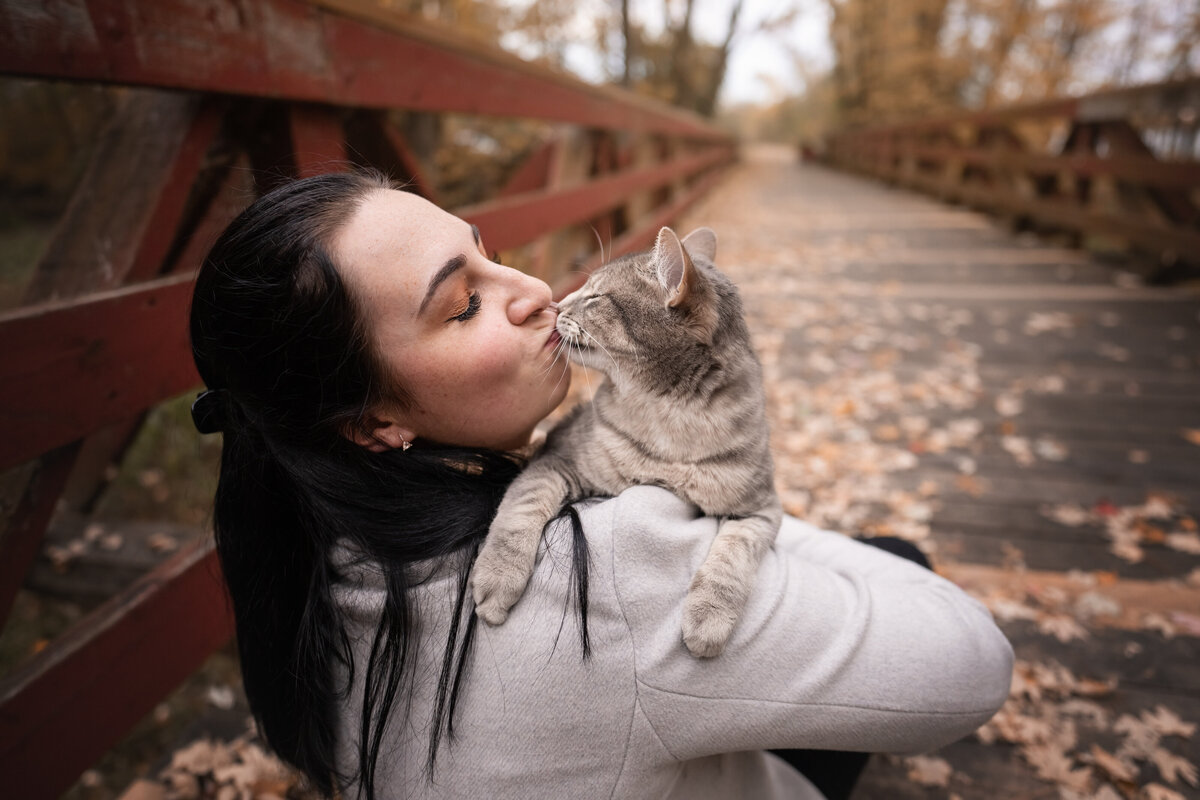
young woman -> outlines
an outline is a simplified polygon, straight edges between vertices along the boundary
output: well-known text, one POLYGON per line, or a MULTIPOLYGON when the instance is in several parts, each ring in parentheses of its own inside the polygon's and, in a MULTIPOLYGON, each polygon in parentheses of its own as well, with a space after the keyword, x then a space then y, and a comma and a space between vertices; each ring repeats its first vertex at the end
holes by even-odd
POLYGON ((339 788, 343 797, 808 798, 846 796, 867 752, 922 752, 964 736, 988 719, 1007 697, 1013 652, 984 608, 930 571, 884 551, 788 518, 762 567, 748 606, 723 654, 707 661, 690 657, 680 638, 680 612, 689 581, 716 532, 716 522, 661 488, 635 487, 615 498, 584 501, 548 530, 534 578, 504 626, 476 625, 467 584, 470 565, 536 424, 562 400, 569 382, 553 336, 556 311, 547 284, 490 261, 474 227, 373 175, 327 175, 290 183, 258 200, 232 223, 211 251, 197 280, 191 318, 194 359, 207 388, 192 409, 199 429, 225 434, 213 525, 233 603, 246 692, 267 742, 327 794, 339 788), (767 751, 775 748, 857 752, 821 754, 767 751))

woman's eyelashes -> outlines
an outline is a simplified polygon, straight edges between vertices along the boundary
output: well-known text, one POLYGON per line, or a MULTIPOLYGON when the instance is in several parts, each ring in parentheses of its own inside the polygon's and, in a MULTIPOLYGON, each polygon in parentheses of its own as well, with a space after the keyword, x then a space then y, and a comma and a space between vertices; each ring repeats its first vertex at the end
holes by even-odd
POLYGON ((477 314, 480 308, 481 300, 478 291, 472 291, 468 298, 466 308, 462 311, 450 317, 447 321, 455 321, 464 322, 469 320, 477 314))

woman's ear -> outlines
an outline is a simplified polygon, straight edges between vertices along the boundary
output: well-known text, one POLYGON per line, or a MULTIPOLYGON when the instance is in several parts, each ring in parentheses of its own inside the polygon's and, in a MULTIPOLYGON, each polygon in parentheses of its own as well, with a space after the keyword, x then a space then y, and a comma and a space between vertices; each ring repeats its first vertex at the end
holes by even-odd
POLYGON ((387 450, 399 448, 405 450, 409 448, 416 437, 415 433, 395 419, 374 414, 367 414, 349 429, 345 433, 346 437, 355 443, 374 452, 383 452, 387 450))

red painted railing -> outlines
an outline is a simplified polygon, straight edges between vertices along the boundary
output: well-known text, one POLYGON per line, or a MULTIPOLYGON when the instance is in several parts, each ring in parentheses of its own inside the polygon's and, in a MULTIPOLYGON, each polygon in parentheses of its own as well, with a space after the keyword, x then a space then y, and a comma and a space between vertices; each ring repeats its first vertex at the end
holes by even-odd
MULTIPOLYGON (((489 246, 504 251, 537 242, 530 267, 563 292, 581 278, 554 239, 579 226, 594 227, 618 254, 647 244, 658 229, 705 191, 734 156, 732 140, 701 118, 618 90, 592 86, 416 22, 403 20, 361 0, 207 0, 61 0, 52 4, 16 2, 0 5, 0 74, 151 88, 128 97, 102 141, 25 293, 25 305, 0 317, 0 470, 21 470, 24 488, 0 536, 0 622, 9 611, 67 483, 101 483, 100 470, 133 438, 147 409, 197 386, 185 328, 193 273, 217 233, 251 197, 281 179, 362 164, 377 166, 434 200, 437 188, 384 112, 397 109, 522 117, 564 124, 561 134, 534 152, 495 198, 455 211, 479 226, 489 246)), ((179 553, 94 612, 0 683, 0 767, 5 795, 24 798, 54 797, 231 635, 232 628, 212 546, 202 543, 179 553)))

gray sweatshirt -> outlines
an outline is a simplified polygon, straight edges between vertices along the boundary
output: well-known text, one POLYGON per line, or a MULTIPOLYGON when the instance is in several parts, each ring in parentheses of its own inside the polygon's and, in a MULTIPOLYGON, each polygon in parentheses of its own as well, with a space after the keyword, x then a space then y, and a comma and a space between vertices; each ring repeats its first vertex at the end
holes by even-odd
MULTIPOLYGON (((811 748, 896 753, 924 752, 961 738, 989 719, 1008 697, 1013 650, 984 607, 934 573, 867 545, 786 516, 774 548, 765 556, 747 607, 723 654, 707 661, 691 657, 681 641, 681 608, 690 579, 708 551, 718 523, 663 489, 639 485, 612 499, 587 501, 579 507, 590 550, 589 625, 593 656, 582 660, 570 575, 570 533, 566 523, 546 536, 532 582, 504 625, 494 628, 481 624, 455 718, 455 740, 442 743, 431 784, 424 771, 435 690, 457 587, 454 571, 434 565, 414 593, 423 633, 411 687, 399 703, 380 754, 376 785, 382 798, 682 798, 818 799, 821 795, 798 773, 764 749, 811 748)), ((384 594, 378 573, 368 564, 351 565, 350 552, 339 548, 333 558, 348 574, 334 595, 348 620, 356 657, 355 684, 341 712, 339 743, 342 766, 351 771, 356 767, 363 677, 384 594)))

